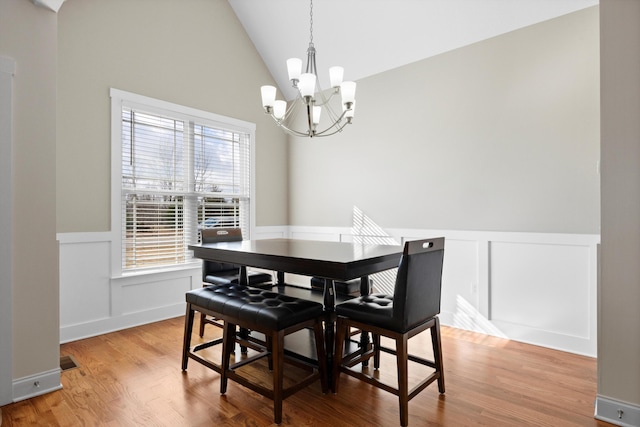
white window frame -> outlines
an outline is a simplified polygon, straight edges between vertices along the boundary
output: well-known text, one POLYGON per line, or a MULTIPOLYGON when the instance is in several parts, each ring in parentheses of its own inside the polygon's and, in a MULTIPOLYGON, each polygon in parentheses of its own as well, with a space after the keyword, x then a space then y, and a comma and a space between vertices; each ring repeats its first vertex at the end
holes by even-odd
POLYGON ((250 183, 249 218, 249 236, 242 236, 248 240, 255 230, 255 134, 256 124, 172 103, 117 89, 111 87, 110 91, 111 103, 111 273, 113 278, 126 276, 157 273, 159 271, 166 271, 188 269, 200 264, 200 259, 194 259, 183 264, 132 271, 123 271, 122 264, 122 138, 122 110, 123 106, 141 109, 154 113, 162 114, 176 118, 197 118, 218 127, 243 133, 249 134, 250 169, 249 174, 250 183))

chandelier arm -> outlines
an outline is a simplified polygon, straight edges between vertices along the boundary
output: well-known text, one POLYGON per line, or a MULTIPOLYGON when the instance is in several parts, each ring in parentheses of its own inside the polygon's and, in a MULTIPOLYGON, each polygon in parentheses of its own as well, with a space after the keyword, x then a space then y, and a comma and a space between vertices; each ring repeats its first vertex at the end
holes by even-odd
POLYGON ((278 126, 280 127, 288 133, 294 136, 306 137, 310 137, 311 135, 309 132, 305 133, 291 129, 288 127, 283 123, 272 115, 271 116, 278 126))
POLYGON ((307 102, 306 104, 307 118, 307 123, 310 135, 311 134, 314 132, 312 131, 314 124, 313 126, 312 115, 312 108, 311 102, 307 102))
MULTIPOLYGON (((337 126, 339 126, 347 111, 348 110, 344 110, 338 119, 334 121, 332 125, 328 127, 324 130, 319 132, 314 132, 314 136, 328 136, 331 134, 327 135, 324 135, 325 133, 334 128, 337 126)), ((348 121, 347 121, 341 125, 337 131, 341 130, 345 126, 350 122, 348 121)))
POLYGON ((317 102, 317 99, 315 105, 318 106, 323 106, 329 103, 329 102, 333 97, 339 93, 339 89, 337 90, 333 90, 327 99, 325 96, 321 96, 322 99, 320 103, 317 102))
POLYGON ((338 128, 333 131, 333 132, 326 134, 324 133, 326 132, 333 128, 335 125, 322 131, 322 132, 314 134, 313 137, 325 137, 333 135, 337 133, 341 132, 346 125, 351 123, 350 121, 346 121, 338 128))

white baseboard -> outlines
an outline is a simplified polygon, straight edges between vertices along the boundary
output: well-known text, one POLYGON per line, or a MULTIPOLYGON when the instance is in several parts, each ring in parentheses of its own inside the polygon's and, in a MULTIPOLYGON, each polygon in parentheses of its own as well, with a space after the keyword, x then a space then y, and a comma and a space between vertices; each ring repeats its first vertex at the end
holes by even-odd
POLYGON ((181 316, 185 314, 185 303, 181 302, 173 305, 147 310, 140 312, 84 322, 74 325, 62 326, 60 329, 60 342, 64 343, 108 333, 141 325, 181 316))
POLYGON ((612 424, 624 427, 640 427, 640 406, 608 398, 598 395, 596 399, 595 412, 595 418, 612 424))
POLYGON ((13 401, 16 402, 34 397, 62 389, 62 385, 60 379, 60 368, 56 368, 45 372, 17 379, 13 381, 13 401))

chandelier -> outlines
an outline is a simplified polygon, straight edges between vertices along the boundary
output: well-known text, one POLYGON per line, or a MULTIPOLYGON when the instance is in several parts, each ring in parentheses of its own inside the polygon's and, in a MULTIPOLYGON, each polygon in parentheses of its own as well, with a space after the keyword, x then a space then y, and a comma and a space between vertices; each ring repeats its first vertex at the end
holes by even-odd
POLYGON ((335 66, 329 67, 329 73, 331 89, 328 98, 320 86, 316 65, 315 50, 313 42, 313 0, 310 0, 310 40, 307 55, 306 71, 302 74, 302 59, 292 58, 287 60, 288 77, 297 93, 296 99, 292 101, 290 107, 285 100, 276 100, 276 87, 268 85, 261 86, 262 104, 265 110, 284 131, 292 135, 302 137, 320 137, 333 135, 342 131, 347 124, 351 124, 354 116, 356 83, 351 81, 343 81, 344 67, 335 66), (306 130, 293 130, 293 123, 300 109, 305 116, 306 130), (340 93, 342 109, 337 112, 330 104, 331 99, 340 93), (326 128, 319 130, 321 116, 328 117, 330 124, 326 128))

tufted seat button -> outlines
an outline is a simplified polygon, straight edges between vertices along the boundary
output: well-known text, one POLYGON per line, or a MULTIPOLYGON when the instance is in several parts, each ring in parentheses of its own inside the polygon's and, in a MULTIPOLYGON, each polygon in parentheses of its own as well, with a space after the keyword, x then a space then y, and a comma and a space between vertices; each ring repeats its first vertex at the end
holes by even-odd
POLYGON ((231 284, 225 285, 214 285, 186 292, 186 302, 217 312, 223 316, 228 315, 237 316, 239 320, 261 323, 271 329, 279 330, 295 324, 303 319, 317 317, 323 315, 324 310, 322 304, 277 293, 271 291, 231 284))

